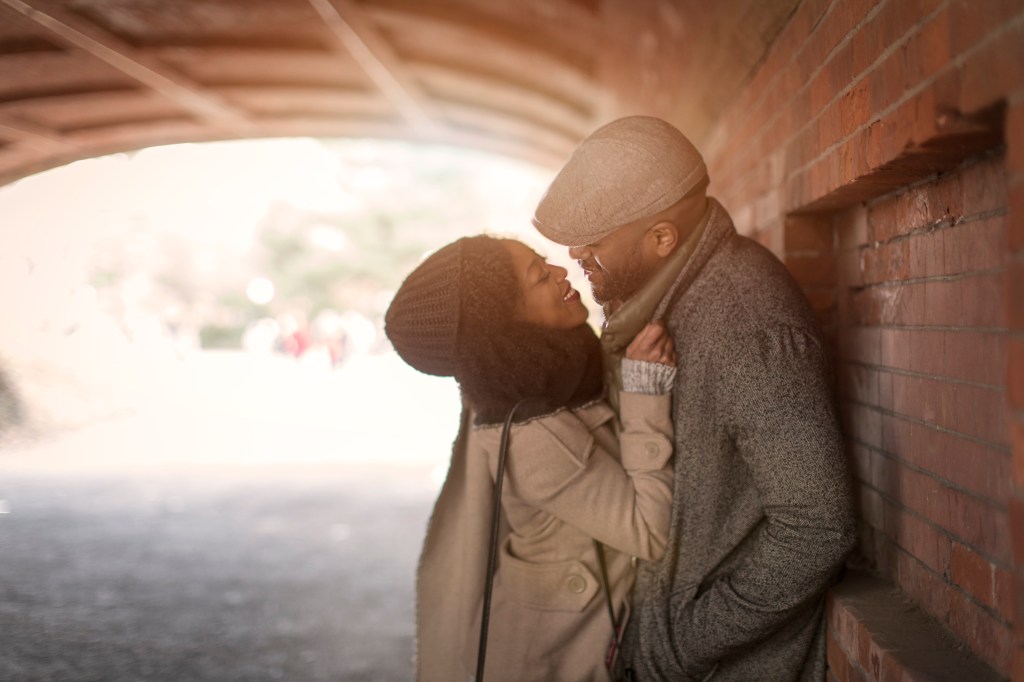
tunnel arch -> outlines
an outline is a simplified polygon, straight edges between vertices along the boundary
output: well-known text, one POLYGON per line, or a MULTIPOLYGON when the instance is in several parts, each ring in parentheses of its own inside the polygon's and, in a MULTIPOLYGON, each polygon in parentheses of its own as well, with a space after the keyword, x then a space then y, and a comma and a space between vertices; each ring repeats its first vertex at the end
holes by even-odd
POLYGON ((237 138, 299 136, 395 137, 456 144, 502 153, 556 168, 579 140, 603 122, 624 113, 650 113, 672 120, 699 142, 746 81, 797 4, 796 0, 725 3, 593 0, 532 0, 508 4, 477 0, 433 0, 413 3, 396 0, 197 0, 169 3, 152 0, 0 0, 0 183, 81 158, 163 144, 237 138))

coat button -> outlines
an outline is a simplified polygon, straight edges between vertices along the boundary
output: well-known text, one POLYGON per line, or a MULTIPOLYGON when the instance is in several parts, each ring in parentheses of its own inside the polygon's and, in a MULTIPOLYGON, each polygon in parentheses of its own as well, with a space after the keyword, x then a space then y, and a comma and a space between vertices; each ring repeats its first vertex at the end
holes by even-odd
POLYGON ((653 457, 659 454, 659 447, 657 443, 653 442, 647 442, 645 446, 645 452, 648 456, 653 457))
POLYGON ((579 594, 585 591, 586 587, 586 581, 583 577, 573 574, 567 580, 566 585, 569 590, 575 594, 579 594))

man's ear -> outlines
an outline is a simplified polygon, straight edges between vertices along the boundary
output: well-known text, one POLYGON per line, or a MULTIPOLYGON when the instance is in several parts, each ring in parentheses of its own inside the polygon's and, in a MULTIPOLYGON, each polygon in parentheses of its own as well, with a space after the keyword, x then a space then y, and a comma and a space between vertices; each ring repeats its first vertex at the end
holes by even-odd
POLYGON ((680 233, 676 225, 672 222, 665 220, 654 225, 647 233, 652 237, 654 253, 661 258, 666 258, 675 251, 680 242, 680 233))

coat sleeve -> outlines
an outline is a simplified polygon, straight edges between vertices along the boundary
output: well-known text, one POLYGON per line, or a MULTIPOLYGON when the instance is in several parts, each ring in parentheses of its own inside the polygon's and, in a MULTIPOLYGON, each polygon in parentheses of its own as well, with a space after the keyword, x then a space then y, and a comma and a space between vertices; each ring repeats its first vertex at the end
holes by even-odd
POLYGON ((752 476, 765 513, 747 557, 734 569, 703 586, 697 597, 672 604, 672 646, 684 671, 706 671, 718 661, 759 642, 822 594, 856 540, 847 472, 825 356, 818 342, 800 329, 770 329, 752 339, 737 340, 738 357, 721 376, 718 399, 735 446, 752 476))
POLYGON ((671 511, 672 481, 672 424, 670 416, 670 396, 623 393, 621 408, 622 429, 617 433, 621 457, 600 447, 590 427, 571 410, 534 421, 512 432, 509 445, 508 482, 515 494, 526 502, 555 516, 608 546, 644 559, 655 559, 664 553, 671 511))

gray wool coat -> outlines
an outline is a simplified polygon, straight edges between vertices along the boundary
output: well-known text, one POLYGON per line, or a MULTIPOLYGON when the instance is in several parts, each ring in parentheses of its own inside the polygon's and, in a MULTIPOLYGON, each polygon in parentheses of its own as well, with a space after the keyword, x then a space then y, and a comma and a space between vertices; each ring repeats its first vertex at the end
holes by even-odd
POLYGON ((787 270, 766 248, 737 234, 727 213, 716 200, 711 200, 711 217, 699 243, 654 316, 663 314, 674 338, 679 363, 673 405, 676 447, 672 517, 666 554, 661 560, 641 566, 634 595, 633 615, 625 635, 623 661, 640 681, 773 682, 823 680, 825 675, 824 595, 856 539, 849 480, 833 396, 827 353, 809 305, 787 270))

